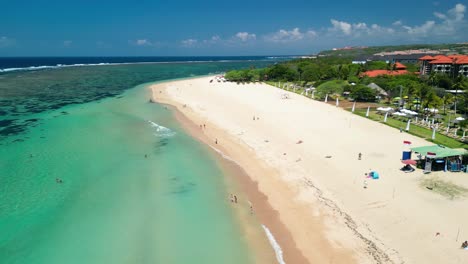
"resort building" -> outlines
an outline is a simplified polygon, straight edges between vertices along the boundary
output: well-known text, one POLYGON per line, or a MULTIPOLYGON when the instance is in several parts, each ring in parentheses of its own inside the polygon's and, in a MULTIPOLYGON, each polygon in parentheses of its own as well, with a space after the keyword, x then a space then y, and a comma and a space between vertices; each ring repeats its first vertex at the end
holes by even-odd
POLYGON ((468 55, 442 55, 432 56, 427 55, 418 59, 421 63, 420 68, 420 75, 428 75, 432 73, 432 72, 444 74, 448 74, 454 77, 461 75, 468 77, 468 55))
POLYGON ((401 63, 397 62, 395 63, 394 63, 392 67, 394 69, 390 70, 375 70, 367 71, 361 74, 361 77, 365 76, 370 77, 375 77, 385 75, 399 75, 411 73, 406 70, 407 67, 401 63))

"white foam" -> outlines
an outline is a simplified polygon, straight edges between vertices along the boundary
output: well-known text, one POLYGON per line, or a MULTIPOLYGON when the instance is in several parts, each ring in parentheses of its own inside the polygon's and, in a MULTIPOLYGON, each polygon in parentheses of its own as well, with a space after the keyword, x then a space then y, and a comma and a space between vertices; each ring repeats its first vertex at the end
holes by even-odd
POLYGON ((171 137, 175 135, 176 133, 170 129, 166 127, 160 125, 156 123, 149 120, 148 121, 148 122, 155 130, 156 131, 155 136, 162 137, 171 137))
POLYGON ((267 237, 275 252, 278 263, 283 264, 285 264, 285 262, 283 258, 283 252, 280 246, 275 239, 273 235, 268 228, 264 225, 262 225, 263 228, 267 236, 267 237))
POLYGON ((220 150, 210 145, 211 148, 218 153, 225 159, 230 161, 238 165, 239 167, 240 165, 240 164, 232 158, 229 156, 225 154, 220 150))

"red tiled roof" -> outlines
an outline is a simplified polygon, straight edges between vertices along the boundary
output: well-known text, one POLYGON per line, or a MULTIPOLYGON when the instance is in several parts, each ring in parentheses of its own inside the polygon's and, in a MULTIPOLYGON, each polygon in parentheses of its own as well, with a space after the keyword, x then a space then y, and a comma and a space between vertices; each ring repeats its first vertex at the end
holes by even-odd
POLYGON ((424 56, 418 59, 421 60, 433 60, 435 59, 431 56, 428 55, 424 56))
POLYGON ((372 71, 367 71, 363 73, 362 72, 362 76, 367 75, 365 76, 371 77, 375 77, 383 75, 393 75, 391 76, 398 75, 406 74, 411 73, 406 70, 397 70, 393 71, 385 70, 370 70, 372 71))
POLYGON ((468 64, 468 56, 464 56, 466 57, 456 60, 455 64, 468 64))
POLYGON ((436 59, 434 60, 443 59, 449 58, 447 56, 443 55, 437 55, 432 58, 436 59))
POLYGON ((433 64, 452 64, 454 61, 455 60, 448 57, 442 56, 428 63, 433 64))
POLYGON ((402 70, 408 68, 406 66, 401 63, 397 62, 395 64, 395 68, 398 70, 402 70))
POLYGON ((464 55, 456 54, 452 55, 450 55, 447 57, 454 59, 459 59, 463 58, 468 57, 468 56, 464 55))

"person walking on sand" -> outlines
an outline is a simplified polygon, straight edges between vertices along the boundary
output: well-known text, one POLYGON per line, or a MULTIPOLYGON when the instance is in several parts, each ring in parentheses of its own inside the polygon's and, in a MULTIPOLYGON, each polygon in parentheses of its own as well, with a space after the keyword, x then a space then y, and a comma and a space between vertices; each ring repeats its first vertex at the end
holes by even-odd
POLYGON ((254 114, 253 119, 255 122, 255 116, 254 114))
POLYGON ((237 203, 237 197, 238 196, 234 195, 234 203, 237 203))
POLYGON ((358 155, 358 160, 361 160, 362 156, 362 154, 360 152, 358 155))
POLYGON ((216 138, 215 140, 215 144, 218 144, 218 142, 216 138))

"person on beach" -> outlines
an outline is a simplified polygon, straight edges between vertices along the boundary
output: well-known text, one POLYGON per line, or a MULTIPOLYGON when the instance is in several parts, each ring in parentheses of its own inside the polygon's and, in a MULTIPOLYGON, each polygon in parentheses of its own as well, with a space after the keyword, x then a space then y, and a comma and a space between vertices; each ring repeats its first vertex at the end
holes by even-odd
POLYGON ((253 206, 251 202, 249 201, 248 201, 250 209, 250 214, 253 215, 253 206))
POLYGON ((215 140, 215 144, 218 144, 218 142, 216 138, 215 140))
POLYGON ((234 203, 237 203, 237 197, 238 196, 234 195, 234 203))
MULTIPOLYGON (((367 187, 368 185, 366 180, 364 180, 363 184, 363 188, 366 189, 367 189, 367 187)), ((367 174, 366 173, 366 175, 367 175, 367 174)))
POLYGON ((60 184, 64 182, 59 178, 56 178, 56 183, 60 183, 60 184))
POLYGON ((230 194, 230 199, 231 203, 234 202, 234 198, 233 194, 230 194))
POLYGON ((361 160, 362 156, 362 154, 360 152, 358 155, 358 160, 361 160))
POLYGON ((206 124, 203 124, 203 128, 206 128, 206 124))
POLYGON ((253 118, 254 122, 256 118, 255 117, 254 115, 253 118))
POLYGON ((468 241, 464 241, 461 246, 462 249, 468 249, 468 241))

